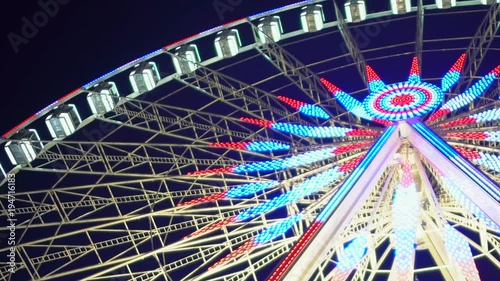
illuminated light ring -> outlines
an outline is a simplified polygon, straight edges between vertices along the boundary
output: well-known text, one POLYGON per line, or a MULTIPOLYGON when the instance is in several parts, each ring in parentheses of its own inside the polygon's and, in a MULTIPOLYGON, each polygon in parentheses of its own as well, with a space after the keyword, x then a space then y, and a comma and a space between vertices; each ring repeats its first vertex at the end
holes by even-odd
MULTIPOLYGON (((376 109, 387 114, 392 114, 393 110, 388 110, 388 108, 394 107, 398 109, 411 110, 411 106, 414 104, 418 104, 422 107, 428 106, 430 99, 430 95, 417 89, 411 89, 415 92, 412 94, 405 92, 402 93, 395 89, 388 92, 386 92, 377 97, 374 105, 376 109), (410 99, 407 98, 410 97, 410 99)), ((400 112, 400 110, 397 111, 400 112)))
POLYGON ((421 91, 417 88, 413 88, 411 89, 404 89, 411 92, 402 92, 398 89, 392 89, 388 91, 384 92, 377 96, 374 106, 378 110, 388 114, 390 114, 395 110, 390 110, 391 107, 401 108, 401 106, 404 110, 408 110, 412 104, 421 104, 422 107, 428 105, 430 100, 430 96, 427 92, 421 91), (408 96, 411 99, 407 99, 408 96))
POLYGON ((429 104, 430 99, 430 95, 426 92, 422 91, 419 89, 411 88, 413 89, 404 89, 410 92, 402 92, 398 89, 392 89, 379 95, 375 100, 374 106, 378 110, 384 113, 388 114, 392 114, 395 110, 390 107, 394 107, 399 110, 396 111, 401 113, 401 109, 406 110, 411 109, 412 104, 419 104, 419 106, 423 107, 429 104), (412 99, 408 100, 407 97, 412 97, 412 99))
POLYGON ((442 91, 436 86, 432 84, 424 82, 404 82, 395 84, 389 85, 379 91, 370 94, 363 103, 366 111, 372 116, 378 119, 395 121, 409 118, 422 116, 439 106, 444 96, 442 91))

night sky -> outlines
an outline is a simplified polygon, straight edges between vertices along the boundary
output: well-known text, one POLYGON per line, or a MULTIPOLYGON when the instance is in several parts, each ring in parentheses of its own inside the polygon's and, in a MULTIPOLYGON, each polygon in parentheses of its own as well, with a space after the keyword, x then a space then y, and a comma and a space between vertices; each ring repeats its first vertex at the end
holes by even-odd
MULTIPOLYGON (((58 4, 58 11, 48 18, 46 24, 34 31, 31 37, 14 48, 8 37, 22 36, 23 20, 24 16, 33 23, 33 16, 43 10, 37 0, 23 0, 21 1, 9 1, 9 6, 1 9, 1 22, 2 47, 0 52, 2 61, 2 108, 0 112, 0 134, 4 133, 37 111, 78 87, 115 68, 140 56, 173 42, 216 26, 259 12, 297 2, 293 0, 254 1, 248 0, 191 0, 173 1, 149 0, 137 1, 59 0, 67 4, 58 4), (217 13, 216 3, 237 3, 230 10, 217 13)), ((377 1, 379 6, 371 8, 384 10, 388 8, 389 0, 377 1)), ((442 63, 447 67, 451 66, 451 62, 442 63)), ((383 74, 388 71, 381 69, 378 73, 383 74)), ((427 36, 439 37, 438 33, 427 36)), ((341 85, 348 90, 350 85, 341 85)))
POLYGON ((59 5, 59 11, 49 18, 45 26, 41 27, 26 44, 20 42, 17 54, 9 40, 8 33, 22 35, 23 16, 32 21, 34 15, 42 9, 36 0, 25 0, 9 2, 10 7, 2 10, 2 46, 1 50, 3 79, 2 102, 3 107, 0 113, 0 130, 2 134, 26 118, 65 94, 107 72, 146 53, 188 36, 245 16, 273 8, 296 2, 292 0, 258 1, 243 0, 231 2, 240 3, 231 10, 218 13, 213 0, 203 0, 163 1, 157 0, 135 1, 96 1, 66 0, 67 4, 59 5))

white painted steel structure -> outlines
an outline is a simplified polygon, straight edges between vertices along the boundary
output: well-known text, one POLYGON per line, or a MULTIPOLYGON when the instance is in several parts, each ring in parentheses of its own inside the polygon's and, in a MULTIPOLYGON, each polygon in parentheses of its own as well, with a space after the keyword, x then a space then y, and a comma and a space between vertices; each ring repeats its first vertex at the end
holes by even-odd
MULTIPOLYGON (((456 1, 456 7, 441 10, 439 4, 412 6, 405 14, 391 10, 367 13, 366 18, 357 23, 348 23, 343 19, 328 21, 346 13, 344 3, 333 6, 331 1, 307 1, 236 21, 167 46, 121 67, 79 88, 36 114, 0 140, 2 148, 13 142, 12 136, 21 128, 37 128, 42 144, 35 141, 22 144, 38 146, 41 150, 30 152, 27 161, 8 166, 8 155, 0 155, 5 171, 17 175, 16 212, 18 234, 16 275, 10 275, 7 263, 0 264, 1 280, 263 280, 271 274, 314 222, 317 217, 353 175, 347 173, 329 186, 275 211, 260 215, 248 221, 236 221, 199 236, 184 237, 194 232, 205 229, 293 189, 306 179, 334 166, 347 164, 366 154, 371 147, 359 147, 307 166, 272 173, 195 175, 191 172, 282 158, 319 148, 336 147, 367 141, 375 142, 385 129, 379 125, 362 120, 344 110, 319 82, 319 77, 350 77, 355 98, 366 91, 364 67, 367 63, 391 64, 395 58, 406 57, 409 64, 397 66, 406 76, 413 54, 426 66, 432 65, 446 72, 453 60, 426 60, 425 56, 468 53, 463 80, 446 95, 451 98, 484 74, 481 66, 499 58, 499 40, 500 12, 498 4, 483 5, 482 0, 456 1), (241 122, 240 116, 306 125, 328 125, 379 132, 377 136, 358 136, 324 140, 292 136, 241 122), (43 122, 53 108, 70 101, 79 109, 86 107, 93 113, 85 116, 77 131, 66 138, 53 140, 43 122), (264 245, 256 245, 249 251, 209 270, 212 266, 273 225, 297 213, 303 216, 290 230, 264 245), (228 198, 192 206, 182 205, 191 200, 215 195, 245 183, 278 180, 280 184, 245 198, 228 198), (426 38, 425 31, 435 18, 455 22, 469 15, 476 32, 457 37, 444 34, 438 38, 426 38), (277 96, 288 92, 320 107, 333 118, 326 122, 303 116, 278 100, 277 96), (292 145, 291 151, 270 153, 214 147, 213 142, 275 141, 292 145), (299 23, 302 12, 311 12, 308 29, 289 30, 284 19, 269 25, 268 37, 259 27, 263 18, 294 12, 299 23), (212 57, 198 57, 197 48, 214 49, 214 45, 197 44, 200 39, 210 38, 213 43, 219 35, 226 35, 228 54, 213 52, 212 57), (391 25, 408 26, 417 36, 400 36, 392 43, 376 41, 391 25), (109 87, 104 90, 93 87, 99 82, 124 81, 130 88, 109 87), (323 39, 326 52, 296 52, 317 43, 323 39), (233 35, 219 32, 248 29, 254 38, 237 38, 233 35), (168 69, 159 62, 168 61, 176 72, 159 75, 159 70, 168 69), (377 33, 365 33, 370 42, 360 40, 360 30, 381 30, 377 33), (314 7, 321 4, 325 19, 314 7), (250 75, 246 75, 257 63, 260 67, 250 75), (138 87, 138 78, 145 80, 144 88, 138 87), (135 66, 142 63, 147 66, 138 72, 135 66), (313 22, 318 31, 308 33, 313 22), (227 65, 228 57, 233 63, 237 59, 242 62, 227 65), (183 47, 193 44, 197 49, 183 47)), ((411 121, 399 123, 362 174, 358 175, 349 190, 281 280, 330 280, 346 245, 362 233, 368 237, 368 248, 348 280, 373 280, 395 278, 391 258, 394 247, 391 217, 393 195, 402 176, 401 163, 409 160, 420 200, 422 225, 417 230, 415 259, 434 261, 426 264, 416 263, 411 274, 422 279, 436 273, 445 280, 465 280, 464 266, 447 251, 445 231, 447 223, 460 231, 470 246, 480 274, 483 267, 500 268, 500 238, 496 229, 477 218, 477 213, 465 208, 446 184, 443 175, 459 183, 464 196, 495 223, 499 224, 500 204, 485 191, 485 184, 498 188, 499 172, 461 160, 466 164, 456 165, 435 145, 426 140, 411 121), (470 176, 469 171, 478 171, 478 175, 470 176)), ((500 153, 499 142, 449 137, 448 132, 491 131, 498 127, 498 121, 444 129, 439 124, 499 106, 500 82, 496 81, 492 88, 466 112, 459 112, 445 120, 441 119, 429 125, 436 135, 451 145, 496 155, 500 153)), ((424 70, 422 79, 437 84, 438 75, 427 77, 424 70)), ((0 216, 5 219, 9 214, 8 206, 2 205, 0 216)), ((2 244, 0 255, 8 254, 9 248, 2 244)), ((3 176, 0 189, 5 190, 7 183, 3 176)), ((0 197, 7 200, 7 192, 1 192, 0 197)))

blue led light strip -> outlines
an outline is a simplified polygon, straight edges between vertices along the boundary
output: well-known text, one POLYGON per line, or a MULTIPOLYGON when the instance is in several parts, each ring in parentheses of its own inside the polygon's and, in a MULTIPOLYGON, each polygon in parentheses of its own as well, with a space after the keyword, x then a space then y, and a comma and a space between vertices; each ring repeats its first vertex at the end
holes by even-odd
POLYGON ((497 200, 500 200, 500 191, 479 173, 477 171, 474 167, 463 160, 457 152, 450 147, 447 143, 443 141, 436 135, 431 131, 420 123, 417 123, 412 126, 419 132, 439 150, 444 153, 447 158, 449 159, 477 183, 486 191, 497 200))
POLYGON ((339 167, 336 166, 307 179, 291 189, 291 191, 284 193, 263 203, 250 208, 240 213, 235 217, 235 221, 241 222, 271 211, 297 201, 305 197, 316 193, 320 190, 330 185, 345 174, 344 172, 339 172, 339 167))
POLYGON ((463 160, 461 156, 454 150, 444 141, 428 128, 421 123, 416 123, 411 125, 427 140, 439 150, 451 161, 461 170, 464 172, 475 182, 489 194, 498 201, 500 198, 500 190, 487 178, 469 163, 463 160))
POLYGON ((340 256, 338 265, 335 269, 331 280, 347 280, 349 275, 355 268, 366 254, 367 250, 368 242, 367 233, 363 233, 354 239, 353 239, 345 249, 343 255, 340 256))
POLYGON ((271 181, 269 182, 255 182, 243 185, 236 186, 232 188, 228 191, 226 192, 225 197, 230 198, 244 198, 244 197, 252 195, 256 193, 275 186, 279 184, 279 182, 277 181, 271 181))
POLYGON ((494 195, 496 188, 490 188, 492 187, 491 183, 481 177, 479 173, 469 164, 462 159, 456 151, 451 148, 448 144, 443 141, 436 135, 423 125, 419 123, 414 125, 418 132, 420 133, 437 148, 451 161, 460 169, 463 171, 484 189, 486 188, 488 193, 494 197, 499 197, 494 195))
POLYGON ((246 173, 261 172, 280 171, 285 169, 294 168, 311 164, 315 162, 325 160, 330 158, 334 156, 333 152, 333 148, 325 148, 327 149, 322 149, 310 151, 282 159, 269 160, 267 161, 244 164, 237 166, 233 168, 233 172, 241 174, 246 173))
POLYGON ((262 12, 252 15, 248 17, 249 20, 253 20, 260 17, 280 11, 297 6, 298 6, 305 3, 311 2, 314 0, 305 0, 307 1, 302 1, 295 3, 287 5, 277 8, 262 12))
POLYGON ((482 95, 493 83, 498 77, 496 73, 494 72, 488 74, 482 78, 461 94, 454 97, 447 101, 440 109, 448 109, 453 112, 468 105, 482 95))
POLYGON ((316 221, 324 222, 333 212, 338 206, 345 196, 352 188, 354 184, 358 181, 360 177, 366 169, 373 159, 378 153, 389 137, 392 134, 396 127, 390 125, 375 144, 370 150, 363 160, 342 185, 339 189, 334 195, 330 201, 316 219, 316 221))
POLYGON ((280 222, 275 224, 264 230, 260 233, 254 237, 254 244, 258 245, 265 244, 278 237, 285 234, 289 229, 301 219, 303 216, 302 212, 298 214, 290 217, 280 222))

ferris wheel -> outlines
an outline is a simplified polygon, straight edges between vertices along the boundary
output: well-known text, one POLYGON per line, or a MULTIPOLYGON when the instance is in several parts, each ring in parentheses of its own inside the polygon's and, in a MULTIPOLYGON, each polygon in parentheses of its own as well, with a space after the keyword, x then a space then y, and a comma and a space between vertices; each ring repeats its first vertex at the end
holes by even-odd
POLYGON ((124 65, 72 91, 35 114, 2 136, 0 161, 1 221, 14 223, 15 231, 1 239, 0 254, 9 260, 0 264, 1 280, 465 280, 488 280, 500 267, 500 55, 500 1, 476 0, 465 1, 445 0, 428 1, 388 0, 389 10, 371 11, 364 1, 304 1, 237 20, 175 42, 124 65), (469 30, 456 31, 467 20, 469 30), (439 31, 437 24, 447 22, 439 31))

